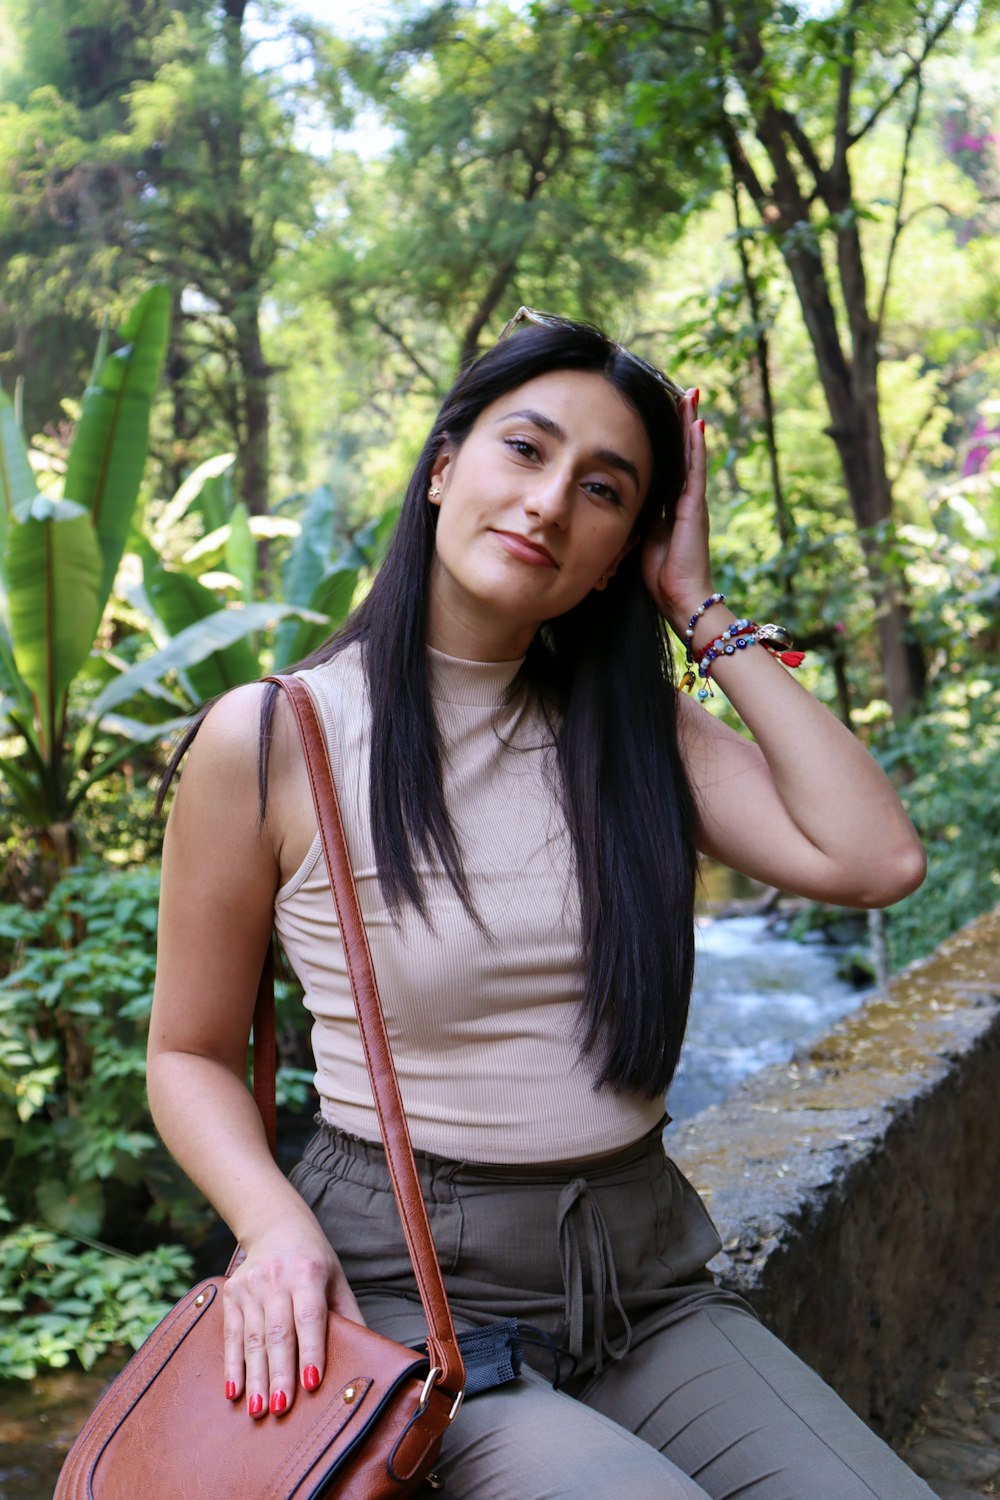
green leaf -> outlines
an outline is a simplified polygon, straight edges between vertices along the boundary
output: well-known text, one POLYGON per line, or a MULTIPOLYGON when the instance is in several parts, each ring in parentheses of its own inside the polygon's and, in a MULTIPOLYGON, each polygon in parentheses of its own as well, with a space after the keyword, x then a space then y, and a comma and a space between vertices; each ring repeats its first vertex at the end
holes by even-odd
MULTIPOLYGON (((286 603, 321 609, 313 600, 325 575, 333 569, 332 544, 336 504, 333 492, 328 485, 321 485, 310 493, 303 516, 300 534, 292 546, 283 571, 283 592, 286 603)), ((275 668, 281 669, 305 655, 310 647, 304 643, 312 637, 304 633, 300 622, 290 619, 279 624, 275 639, 275 668)))
POLYGON ((127 737, 133 745, 152 743, 161 740, 168 740, 178 731, 190 725, 190 716, 184 715, 172 718, 156 724, 150 724, 122 715, 107 712, 101 719, 101 729, 127 737))
POLYGON ((104 1215, 104 1197, 99 1185, 92 1180, 70 1191, 65 1183, 50 1179, 39 1185, 35 1195, 41 1217, 54 1228, 64 1233, 94 1236, 100 1232, 104 1215))
POLYGON ((102 570, 98 592, 99 614, 107 600, 125 544, 147 456, 150 406, 160 378, 169 333, 170 295, 166 285, 151 286, 140 298, 120 332, 127 343, 105 360, 97 381, 85 391, 81 415, 69 454, 64 491, 66 497, 84 506, 90 513, 100 547, 102 570))
POLYGON ((208 497, 203 499, 207 486, 212 495, 211 482, 230 472, 235 460, 235 454, 221 454, 208 459, 187 476, 163 510, 153 530, 151 539, 157 552, 163 552, 175 527, 193 504, 199 503, 210 530, 224 524, 223 508, 208 497))
MULTIPOLYGON (((171 637, 219 612, 219 602, 215 594, 190 575, 161 565, 145 570, 144 581, 148 600, 171 637)), ((246 639, 241 639, 184 670, 186 685, 197 702, 205 702, 230 688, 256 678, 260 670, 257 656, 246 639)))
MULTIPOLYGON (((298 622, 293 622, 293 629, 282 636, 280 627, 275 647, 275 670, 281 670, 305 657, 331 635, 345 619, 350 609, 360 570, 338 564, 319 580, 310 599, 308 615, 298 622)), ((286 627, 290 622, 283 622, 286 627)))
POLYGON ((27 518, 10 525, 7 538, 6 563, 13 656, 19 673, 37 701, 43 747, 48 755, 61 734, 60 700, 89 653, 100 618, 101 555, 89 515, 69 503, 35 497, 27 518))
POLYGON ((41 780, 29 774, 14 760, 2 756, 0 760, 0 774, 7 782, 16 803, 30 827, 35 828, 46 827, 51 820, 49 804, 41 780))
POLYGON ((225 567, 239 580, 243 600, 248 603, 254 601, 256 573, 256 547, 250 528, 248 511, 245 503, 241 501, 234 508, 224 549, 225 567))
POLYGON ((11 640, 7 629, 0 620, 0 692, 7 700, 6 705, 0 712, 7 713, 16 710, 25 717, 30 717, 32 712, 32 704, 30 692, 18 672, 14 658, 11 640))
MULTIPOLYGON (((283 572, 283 593, 285 601, 293 604, 308 605, 317 584, 331 563, 335 498, 329 486, 323 485, 313 490, 308 498, 303 516, 300 534, 290 550, 283 572)), ((279 643, 283 632, 294 627, 282 624, 278 633, 279 643)))
POLYGON ((0 624, 4 619, 3 556, 6 531, 15 507, 32 499, 38 490, 30 465, 26 445, 16 417, 14 405, 0 387, 0 624))
MULTIPOLYGON (((275 621, 291 614, 306 616, 308 612, 277 603, 258 603, 231 609, 222 609, 182 631, 164 648, 137 664, 108 685, 90 705, 91 717, 99 717, 109 709, 123 703, 150 684, 159 680, 168 672, 186 670, 253 632, 267 628, 275 621)), ((259 667, 253 676, 259 676, 259 667)))

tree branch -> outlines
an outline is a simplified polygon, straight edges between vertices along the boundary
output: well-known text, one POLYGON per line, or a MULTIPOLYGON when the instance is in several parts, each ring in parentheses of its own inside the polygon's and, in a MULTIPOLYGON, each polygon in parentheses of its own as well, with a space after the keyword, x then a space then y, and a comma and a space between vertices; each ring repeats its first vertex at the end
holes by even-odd
POLYGON ((804 164, 812 175, 817 187, 822 194, 828 175, 817 157, 814 146, 797 118, 789 110, 782 109, 775 111, 796 148, 804 164))
MULTIPOLYGON (((765 435, 770 469, 777 527, 782 546, 786 549, 789 545, 791 524, 787 502, 784 494, 776 435, 775 414, 769 367, 769 345, 756 284, 750 265, 744 234, 740 205, 740 187, 730 158, 730 191, 737 234, 736 241, 745 291, 751 314, 764 414, 765 435)), ((784 580, 786 595, 791 595, 793 586, 789 575, 784 580)))
POLYGON ((426 366, 400 333, 394 329, 376 314, 372 314, 375 325, 383 334, 396 344, 401 351, 410 361, 415 368, 429 383, 433 391, 438 388, 438 383, 426 366))
POLYGON ((902 210, 907 179, 912 144, 921 109, 923 86, 922 72, 918 69, 915 75, 916 85, 912 109, 907 124, 894 211, 894 225, 887 252, 882 284, 875 321, 876 338, 880 338, 884 322, 893 264, 903 226, 902 210))
POLYGON ((925 35, 923 51, 904 72, 890 91, 869 113, 862 125, 848 137, 848 148, 854 145, 870 130, 877 120, 897 97, 920 69, 930 52, 953 22, 958 12, 965 3, 965 0, 953 0, 952 4, 936 26, 925 35))
POLYGON ((847 54, 847 58, 840 69, 838 83, 838 97, 834 130, 834 147, 831 171, 836 178, 841 178, 846 168, 846 161, 849 144, 850 106, 851 93, 854 85, 856 30, 854 19, 863 0, 852 0, 845 21, 844 32, 847 54))
MULTIPOLYGON (((494 273, 462 338, 460 357, 460 365, 463 369, 475 356, 481 332, 498 305, 516 269, 521 246, 498 262, 494 273)), ((543 120, 541 139, 533 152, 524 151, 529 169, 528 179, 521 197, 525 204, 532 203, 546 180, 551 167, 548 159, 551 148, 556 143, 556 165, 560 163, 565 147, 565 141, 555 107, 551 102, 543 120)))

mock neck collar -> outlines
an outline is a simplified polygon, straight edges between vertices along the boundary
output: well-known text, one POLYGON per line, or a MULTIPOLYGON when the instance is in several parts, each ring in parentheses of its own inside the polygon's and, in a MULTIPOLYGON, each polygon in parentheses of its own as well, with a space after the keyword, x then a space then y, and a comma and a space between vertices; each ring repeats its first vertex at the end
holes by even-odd
POLYGON ((493 708, 503 701, 512 682, 523 664, 524 656, 511 660, 487 662, 468 660, 447 655, 433 647, 427 647, 431 695, 439 701, 493 708))

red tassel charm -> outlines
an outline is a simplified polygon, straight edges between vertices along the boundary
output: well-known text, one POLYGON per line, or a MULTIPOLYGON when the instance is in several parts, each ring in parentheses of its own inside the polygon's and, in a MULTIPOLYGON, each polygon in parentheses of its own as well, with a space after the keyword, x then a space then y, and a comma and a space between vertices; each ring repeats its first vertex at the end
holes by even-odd
POLYGON ((778 658, 783 664, 790 668, 794 669, 799 667, 805 659, 805 652, 799 651, 785 651, 778 654, 778 658))

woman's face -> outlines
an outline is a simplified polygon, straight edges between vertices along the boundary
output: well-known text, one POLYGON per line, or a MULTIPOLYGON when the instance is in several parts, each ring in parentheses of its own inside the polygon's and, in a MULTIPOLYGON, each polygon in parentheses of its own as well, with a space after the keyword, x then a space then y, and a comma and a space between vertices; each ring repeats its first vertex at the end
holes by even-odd
POLYGON ((484 409, 460 448, 444 450, 433 470, 432 486, 443 492, 431 502, 440 506, 431 579, 430 642, 441 651, 468 659, 501 660, 522 655, 540 624, 570 610, 591 590, 609 578, 631 545, 635 523, 647 494, 652 470, 652 451, 641 418, 600 373, 564 369, 525 382, 484 409))

